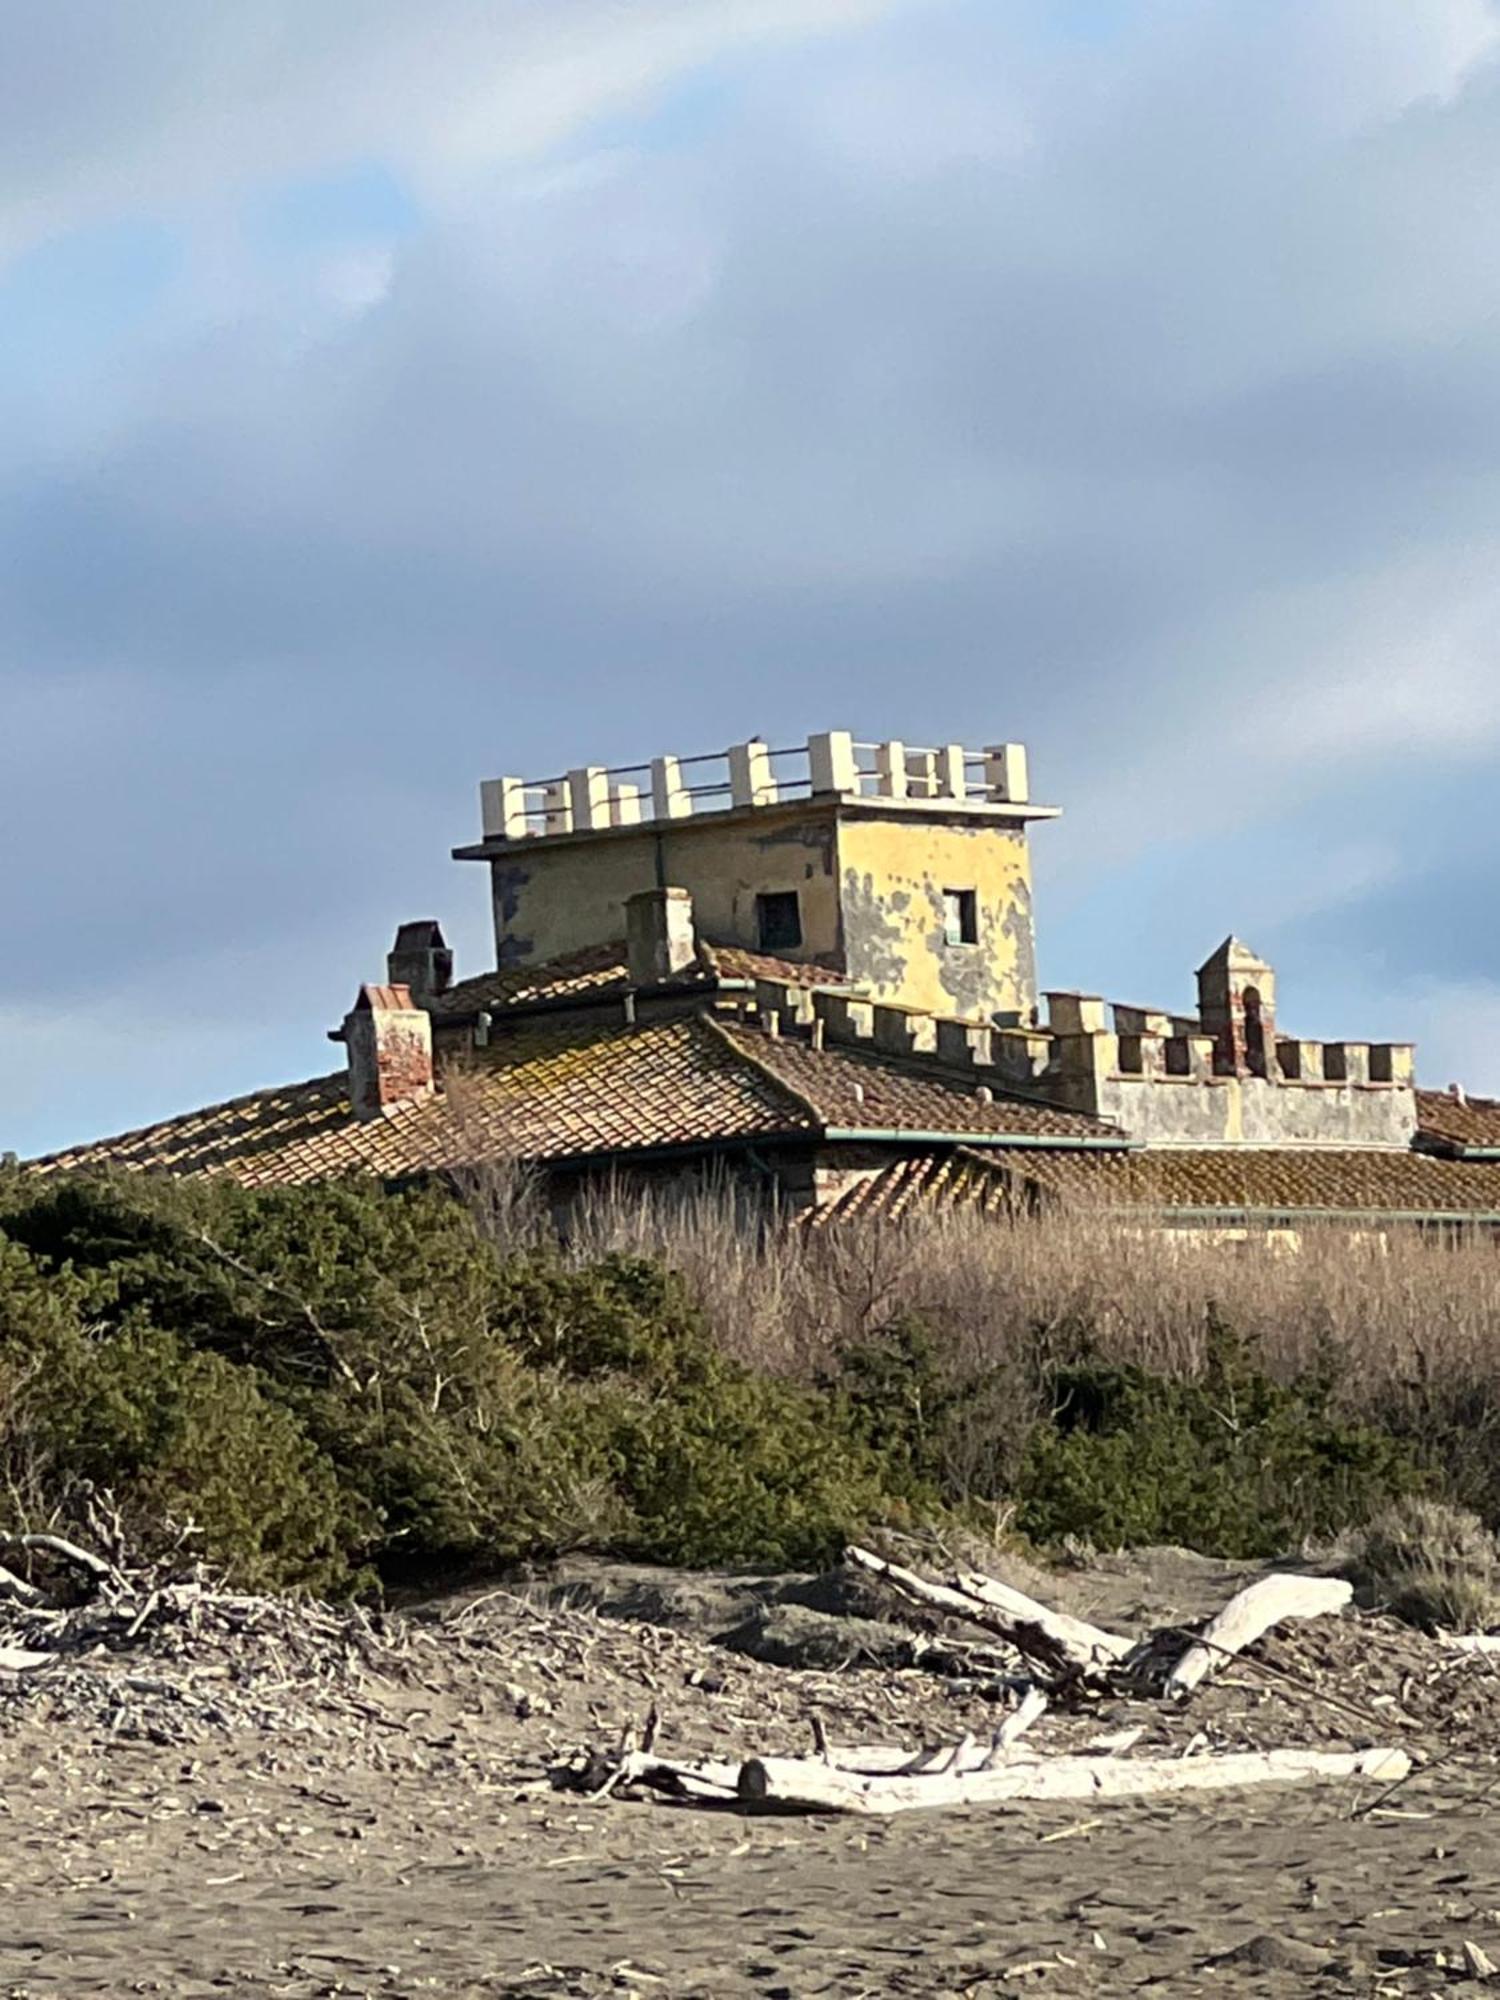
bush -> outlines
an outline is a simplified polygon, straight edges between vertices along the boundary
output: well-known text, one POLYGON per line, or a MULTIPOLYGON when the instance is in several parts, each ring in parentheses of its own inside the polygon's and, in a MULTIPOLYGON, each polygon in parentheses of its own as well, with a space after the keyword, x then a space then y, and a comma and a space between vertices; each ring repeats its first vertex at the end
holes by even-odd
POLYGON ((1326 1534, 1423 1484, 1418 1465, 1400 1442, 1382 1430, 1344 1420, 1333 1411, 1331 1384, 1311 1375, 1280 1385, 1254 1367, 1234 1335, 1216 1319, 1208 1331, 1206 1367, 1196 1379, 1172 1379, 1136 1367, 1085 1363, 1056 1369, 1047 1381, 1055 1414, 1034 1431, 1023 1472, 1018 1524, 1036 1540, 1052 1543, 1070 1535, 1108 1546, 1169 1542, 1228 1557, 1275 1555, 1311 1535, 1326 1534))
POLYGON ((1459 1632, 1486 1631, 1500 1621, 1500 1543, 1475 1514, 1430 1499, 1406 1499, 1384 1509, 1354 1534, 1347 1570, 1364 1604, 1386 1609, 1416 1625, 1459 1632))
MULTIPOLYGON (((743 1209, 699 1210, 691 1233, 674 1237, 643 1204, 633 1233, 591 1226, 568 1255, 486 1206, 478 1221, 439 1188, 386 1192, 366 1182, 252 1191, 229 1181, 0 1176, 0 1507, 11 1522, 65 1513, 83 1480, 115 1490, 141 1538, 161 1546, 191 1516, 205 1552, 256 1587, 353 1588, 373 1572, 506 1562, 581 1546, 676 1563, 817 1565, 872 1522, 975 1524, 1003 1509, 1037 1542, 1115 1545, 1167 1540, 1243 1557, 1278 1551, 1424 1490, 1500 1510, 1500 1377, 1489 1373, 1477 1307, 1453 1366, 1362 1372, 1344 1303, 1277 1346, 1271 1310, 1309 1277, 1260 1261, 1234 1295, 1255 1333, 1237 1340, 1204 1295, 1217 1251, 1165 1252, 1136 1232, 1119 1243, 985 1221, 982 1232, 756 1233, 743 1209), (768 1345, 760 1276, 792 1331, 768 1345), (1308 1356, 1331 1356, 1341 1374, 1315 1372, 1308 1356)), ((1347 1251, 1351 1301, 1382 1285, 1396 1353, 1390 1270, 1347 1251)), ((1465 1256, 1466 1282, 1480 1300, 1490 1265, 1465 1256)), ((1424 1314, 1441 1267, 1420 1262, 1424 1314)))
POLYGON ((80 1180, 9 1191, 3 1248, 14 1283, 8 1330, 0 1301, 0 1371, 36 1379, 36 1395, 11 1394, 9 1431, 26 1462, 33 1509, 58 1506, 79 1479, 110 1485, 149 1544, 191 1515, 206 1553, 252 1585, 346 1585, 373 1564, 500 1563, 586 1544, 659 1560, 734 1563, 822 1561, 885 1501, 875 1454, 841 1431, 828 1396, 754 1374, 726 1359, 679 1279, 645 1258, 607 1255, 582 1268, 535 1249, 499 1257, 456 1202, 433 1190, 394 1194, 355 1184, 255 1192, 231 1184, 80 1180))

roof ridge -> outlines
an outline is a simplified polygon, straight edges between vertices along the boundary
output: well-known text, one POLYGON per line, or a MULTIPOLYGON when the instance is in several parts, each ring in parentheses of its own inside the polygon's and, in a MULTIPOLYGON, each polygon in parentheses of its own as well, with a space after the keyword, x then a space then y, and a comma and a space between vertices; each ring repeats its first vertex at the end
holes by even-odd
POLYGON ((694 1018, 711 1032, 713 1038, 742 1062, 748 1065, 807 1116, 820 1134, 827 1129, 827 1118, 812 1100, 776 1072, 773 1066, 753 1051, 740 1045, 725 1024, 706 1011, 700 1011, 694 1018))

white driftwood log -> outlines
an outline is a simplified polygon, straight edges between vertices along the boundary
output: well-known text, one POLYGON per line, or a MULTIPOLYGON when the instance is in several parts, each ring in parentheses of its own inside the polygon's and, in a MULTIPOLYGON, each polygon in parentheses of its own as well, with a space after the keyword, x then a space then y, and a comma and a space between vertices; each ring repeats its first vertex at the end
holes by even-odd
POLYGON ((956 1586, 937 1584, 862 1548, 851 1546, 846 1551, 847 1560, 884 1580, 908 1597, 951 1615, 961 1616, 1000 1636, 1049 1672, 1071 1676, 1096 1674, 1125 1656, 1133 1642, 1058 1612, 994 1580, 974 1574, 958 1578, 956 1586))
POLYGON ((38 1604, 44 1595, 40 1589, 0 1564, 0 1598, 8 1599, 27 1604, 38 1604))
POLYGON ((51 1554, 97 1581, 107 1580, 113 1573, 110 1564, 92 1552, 58 1535, 40 1532, 0 1534, 0 1544, 31 1551, 51 1554))
POLYGON ((740 1767, 736 1792, 744 1804, 878 1816, 913 1810, 1031 1801, 1119 1799, 1259 1785, 1362 1778, 1394 1784, 1407 1775, 1411 1762, 1403 1751, 1386 1748, 1351 1753, 1292 1749, 1188 1758, 1131 1758, 1067 1757, 1012 1760, 993 1768, 910 1775, 861 1773, 807 1759, 779 1758, 749 1759, 740 1767))
POLYGON ((959 1591, 986 1606, 1031 1625, 1038 1625, 1050 1638, 1069 1647, 1080 1667, 1126 1656, 1135 1642, 1046 1606, 1015 1589, 979 1572, 963 1572, 955 1579, 959 1591))
POLYGON ((1164 1684, 1167 1695, 1180 1698, 1193 1691, 1223 1660, 1238 1654, 1279 1623, 1290 1620, 1301 1620, 1342 1611, 1352 1599, 1353 1587, 1347 1580, 1275 1573, 1258 1580, 1235 1595, 1208 1624, 1175 1665, 1164 1684))
POLYGON ((13 1647, 0 1647, 0 1672, 13 1673, 29 1672, 51 1663, 54 1655, 13 1647))

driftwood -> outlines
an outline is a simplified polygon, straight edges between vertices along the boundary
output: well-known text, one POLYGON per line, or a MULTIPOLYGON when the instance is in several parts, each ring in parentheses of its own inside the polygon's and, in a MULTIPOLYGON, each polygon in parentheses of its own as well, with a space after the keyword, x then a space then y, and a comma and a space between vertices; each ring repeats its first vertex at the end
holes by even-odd
POLYGON ((52 1663, 53 1655, 16 1647, 0 1646, 0 1673, 19 1673, 30 1672, 52 1663))
POLYGON ((82 1572, 96 1582, 107 1580, 115 1574, 111 1564, 93 1552, 55 1534, 39 1532, 13 1534, 0 1533, 0 1544, 34 1553, 49 1554, 82 1572))
POLYGON ((24 1604, 37 1604, 42 1602, 44 1594, 40 1589, 0 1564, 0 1598, 24 1604))
POLYGON ((1064 1680, 1097 1674, 1110 1664, 1119 1662, 1131 1650, 1133 1642, 1055 1611, 998 1581, 970 1573, 957 1578, 952 1585, 937 1584, 862 1548, 851 1546, 846 1551, 848 1561, 884 1580, 906 1597, 951 1615, 963 1617, 1002 1638, 1055 1679, 1064 1680))
POLYGON ((1261 1579, 1239 1592, 1207 1625, 1166 1678, 1164 1693, 1180 1698, 1192 1692, 1224 1659, 1237 1655, 1279 1623, 1341 1612, 1352 1600, 1353 1588, 1347 1580, 1274 1573, 1261 1579))
POLYGON ((847 1561, 881 1578, 912 1601, 967 1620, 1003 1638, 1026 1657, 1035 1673, 1054 1689, 1085 1684, 1134 1688, 1154 1686, 1175 1699, 1187 1696, 1222 1660, 1237 1655, 1280 1622, 1339 1612, 1352 1600, 1352 1586, 1345 1580, 1277 1573, 1264 1577, 1237 1594, 1185 1648, 1170 1628, 1136 1641, 1056 1611, 1005 1584, 974 1571, 963 1572, 940 1584, 858 1547, 847 1548, 847 1561))
POLYGON ((1362 1778, 1398 1783, 1410 1770, 1410 1759, 1400 1750, 1386 1748, 1353 1752, 1289 1749, 1193 1757, 1116 1758, 1066 1756, 1009 1760, 994 1768, 897 1775, 854 1772, 808 1759, 752 1758, 741 1765, 736 1789, 741 1802, 794 1809, 835 1811, 882 1816, 908 1810, 1031 1801, 1127 1798, 1283 1783, 1362 1778))
POLYGON ((1352 1752, 1290 1749, 1186 1757, 1004 1756, 997 1762, 980 1746, 958 1744, 920 1767, 889 1768, 887 1760, 902 1753, 882 1750, 843 1753, 844 1761, 788 1757, 749 1758, 738 1764, 723 1761, 675 1762, 648 1752, 628 1752, 607 1785, 641 1782, 679 1797, 730 1806, 884 1816, 906 1811, 1051 1800, 1123 1799, 1274 1784, 1367 1779, 1384 1783, 1399 1783, 1410 1771, 1410 1759, 1400 1749, 1382 1748, 1352 1752))

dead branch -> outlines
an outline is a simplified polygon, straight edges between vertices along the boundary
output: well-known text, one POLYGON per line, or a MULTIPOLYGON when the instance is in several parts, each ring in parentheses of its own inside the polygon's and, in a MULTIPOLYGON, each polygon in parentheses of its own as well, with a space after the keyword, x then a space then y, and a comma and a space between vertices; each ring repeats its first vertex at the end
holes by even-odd
POLYGON ((936 1584, 903 1567, 854 1545, 845 1550, 848 1561, 883 1579, 908 1598, 976 1624, 1007 1641, 1057 1683, 1098 1675, 1130 1652, 1133 1642, 1055 1611, 997 1581, 971 1573, 956 1578, 952 1584, 936 1584))

